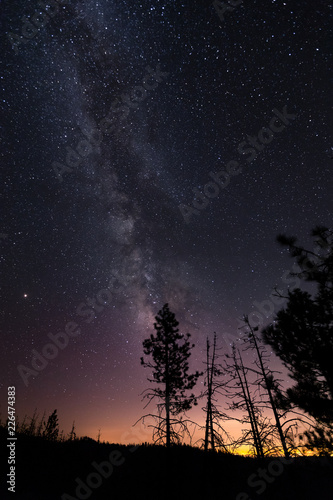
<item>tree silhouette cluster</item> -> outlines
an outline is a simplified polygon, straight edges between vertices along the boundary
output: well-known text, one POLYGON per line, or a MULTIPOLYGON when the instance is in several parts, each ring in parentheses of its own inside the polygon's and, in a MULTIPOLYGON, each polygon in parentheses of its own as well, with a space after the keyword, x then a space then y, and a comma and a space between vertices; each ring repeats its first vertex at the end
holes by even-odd
POLYGON ((207 337, 205 381, 206 390, 197 396, 192 391, 202 373, 196 372, 190 375, 188 361, 194 344, 190 344, 190 334, 180 335, 175 316, 166 303, 158 314, 154 327, 156 332, 143 342, 144 355, 148 358, 141 358, 142 365, 152 370, 153 377, 147 380, 155 385, 143 392, 149 403, 157 398, 158 415, 148 414, 138 420, 153 417, 155 421, 153 437, 155 442, 165 443, 168 449, 173 442, 180 442, 185 432, 189 436, 188 424, 192 423, 184 414, 197 404, 197 398, 205 398, 206 403, 203 409, 206 415, 205 434, 203 445, 205 450, 218 448, 228 452, 233 445, 250 444, 258 458, 262 458, 268 453, 279 453, 280 448, 287 459, 296 448, 316 450, 320 454, 333 452, 333 278, 333 232, 326 227, 318 227, 312 232, 316 246, 314 251, 299 246, 296 239, 281 235, 277 239, 280 244, 288 247, 292 257, 296 259, 299 270, 294 275, 313 285, 316 289, 313 295, 298 288, 288 292, 286 307, 278 312, 273 322, 262 330, 261 337, 251 326, 247 316, 243 317, 246 334, 242 339, 246 349, 253 349, 255 360, 252 368, 245 366, 239 349, 234 344, 232 356, 226 355, 227 363, 217 363, 216 333, 212 347, 207 337), (288 369, 296 385, 284 391, 280 382, 268 367, 269 358, 262 341, 272 348, 288 369), (220 423, 231 418, 250 424, 250 429, 244 431, 243 437, 232 443, 220 423), (230 400, 229 410, 244 410, 245 418, 231 417, 218 407, 217 396, 230 400), (298 437, 308 440, 300 447, 295 442, 298 430, 302 425, 305 432, 298 437), (273 423, 264 414, 268 408, 273 413, 273 423), (256 377, 256 381, 249 383, 249 374, 256 377))
POLYGON ((332 436, 333 426, 333 331, 333 231, 323 227, 318 227, 312 232, 317 248, 313 251, 307 250, 297 244, 296 238, 278 237, 279 244, 288 247, 292 257, 296 258, 300 270, 296 274, 304 280, 311 283, 316 289, 314 295, 298 289, 289 292, 287 306, 278 312, 274 322, 263 330, 264 341, 271 346, 289 370, 295 385, 287 390, 285 394, 280 394, 281 406, 286 408, 295 406, 301 409, 316 420, 318 424, 313 432, 306 432, 312 448, 316 443, 321 448, 326 441, 325 446, 333 450, 333 440, 332 436))

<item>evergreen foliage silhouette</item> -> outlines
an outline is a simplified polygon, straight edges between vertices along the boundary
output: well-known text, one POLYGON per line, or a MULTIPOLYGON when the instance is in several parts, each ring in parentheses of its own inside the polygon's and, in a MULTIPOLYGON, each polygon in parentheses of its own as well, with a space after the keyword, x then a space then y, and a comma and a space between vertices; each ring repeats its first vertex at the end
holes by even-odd
POLYGON ((48 418, 46 425, 45 423, 45 428, 43 434, 43 436, 47 439, 52 441, 56 441, 58 439, 59 433, 59 427, 57 411, 56 408, 48 418))
POLYGON ((145 367, 149 368, 153 370, 153 378, 148 378, 148 382, 158 383, 159 387, 146 390, 145 395, 150 401, 155 398, 162 400, 162 404, 165 415, 165 434, 167 447, 171 447, 172 427, 171 416, 176 416, 192 408, 192 406, 197 404, 197 400, 193 392, 188 396, 188 391, 192 390, 201 374, 197 371, 192 374, 188 373, 189 367, 188 360, 191 354, 191 350, 195 345, 190 343, 190 336, 189 332, 185 335, 179 333, 178 322, 175 317, 175 314, 170 311, 168 304, 165 304, 156 317, 156 322, 153 324, 157 334, 151 334, 149 338, 143 341, 143 346, 144 354, 151 357, 153 361, 146 361, 141 356, 141 364, 145 367))
MULTIPOLYGON (((315 239, 316 247, 313 252, 297 245, 296 237, 289 238, 283 235, 278 236, 279 243, 288 247, 292 257, 295 257, 300 270, 291 274, 316 285, 316 291, 313 296, 309 292, 298 289, 288 292, 286 307, 278 312, 274 322, 263 330, 264 341, 271 346, 289 370, 295 385, 287 390, 285 394, 280 397, 283 406, 295 405, 303 410, 317 421, 319 425, 329 426, 333 431, 333 275, 333 231, 323 227, 318 227, 312 231, 312 235, 315 239)), ((322 440, 322 431, 317 431, 320 435, 322 440)))

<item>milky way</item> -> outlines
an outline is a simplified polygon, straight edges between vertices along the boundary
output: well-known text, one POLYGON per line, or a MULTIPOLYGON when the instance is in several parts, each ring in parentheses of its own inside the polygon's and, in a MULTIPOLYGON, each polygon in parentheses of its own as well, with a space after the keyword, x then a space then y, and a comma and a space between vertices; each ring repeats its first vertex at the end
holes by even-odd
MULTIPOLYGON (((222 345, 237 332, 240 316, 260 311, 260 304, 268 299, 275 285, 286 291, 292 284, 286 273, 293 262, 274 240, 279 232, 298 236, 303 244, 311 246, 310 232, 317 225, 331 225, 332 205, 331 145, 328 138, 328 40, 329 6, 323 1, 230 2, 225 12, 221 2, 174 2, 67 1, 44 4, 31 1, 5 1, 3 20, 5 38, 2 72, 3 105, 2 150, 2 220, 0 229, 2 348, 1 379, 4 385, 17 385, 19 413, 57 409, 65 429, 75 417, 80 431, 94 436, 97 427, 116 440, 143 412, 139 393, 147 386, 145 370, 139 366, 143 340, 153 329, 154 315, 168 301, 184 332, 191 332, 196 345, 192 361, 200 370, 206 336, 216 331, 222 345), (80 329, 45 367, 24 381, 17 367, 22 365, 32 369, 32 349, 40 353, 56 332, 63 332, 70 321, 80 329)), ((267 317, 252 315, 253 321, 265 325, 274 318, 266 302, 267 317)))

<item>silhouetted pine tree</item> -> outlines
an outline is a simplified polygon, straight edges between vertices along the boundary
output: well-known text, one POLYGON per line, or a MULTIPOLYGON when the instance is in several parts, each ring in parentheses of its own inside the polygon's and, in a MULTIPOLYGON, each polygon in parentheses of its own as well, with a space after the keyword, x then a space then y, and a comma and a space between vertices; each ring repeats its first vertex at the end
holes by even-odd
POLYGON ((326 443, 323 449, 333 447, 333 315, 333 231, 323 227, 317 227, 311 232, 316 244, 314 251, 308 250, 298 245, 295 237, 290 238, 280 234, 277 239, 280 244, 289 248, 291 256, 295 258, 300 270, 289 274, 296 275, 301 279, 314 283, 318 287, 314 296, 309 293, 298 288, 287 293, 288 302, 286 307, 277 313, 274 323, 265 328, 262 333, 265 342, 271 346, 289 370, 295 385, 288 389, 281 400, 286 405, 295 405, 317 420, 319 426, 311 438, 307 431, 311 447, 316 442, 319 446, 324 440, 325 435, 330 437, 330 444, 326 443))
POLYGON ((190 334, 183 335, 179 333, 178 323, 173 314, 166 303, 156 316, 154 326, 156 332, 143 342, 144 354, 152 357, 152 361, 145 361, 142 356, 141 361, 142 365, 153 370, 153 378, 147 380, 156 384, 160 387, 144 390, 144 397, 149 399, 147 405, 155 398, 163 402, 157 405, 159 410, 157 432, 158 437, 165 436, 166 444, 169 449, 175 434, 171 425, 177 421, 171 419, 190 409, 198 403, 194 394, 187 395, 187 391, 192 390, 201 374, 197 371, 190 375, 188 361, 194 344, 190 344, 190 334))
POLYGON ((59 433, 59 425, 58 421, 57 410, 55 409, 51 415, 49 417, 44 430, 43 435, 46 439, 54 441, 58 439, 59 433))

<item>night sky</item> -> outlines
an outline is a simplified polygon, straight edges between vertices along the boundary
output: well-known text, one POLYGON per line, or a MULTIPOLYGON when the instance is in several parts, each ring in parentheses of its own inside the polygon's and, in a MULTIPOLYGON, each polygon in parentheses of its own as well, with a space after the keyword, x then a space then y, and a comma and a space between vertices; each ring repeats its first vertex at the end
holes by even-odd
MULTIPOLYGON (((1 79, 2 98, 0 267, 1 275, 1 418, 6 419, 6 386, 16 386, 18 416, 57 409, 61 426, 67 434, 74 419, 77 433, 95 438, 101 428, 101 439, 121 442, 149 440, 151 431, 133 436, 131 426, 146 410, 139 394, 148 386, 148 371, 141 366, 142 342, 153 330, 154 317, 167 301, 179 322, 181 333, 190 332, 195 345, 190 368, 202 370, 206 337, 216 331, 219 344, 226 351, 244 313, 251 314, 252 325, 267 325, 280 306, 266 306, 267 318, 255 316, 259 304, 268 300, 274 286, 284 291, 297 285, 287 275, 294 262, 275 240, 279 232, 297 236, 303 245, 313 248, 310 232, 316 225, 332 226, 332 153, 328 130, 329 58, 328 28, 331 14, 327 1, 232 1, 225 12, 206 1, 53 1, 48 16, 41 15, 37 1, 3 1, 2 25, 3 39, 1 79), (45 367, 22 377, 22 366, 32 370, 33 349, 41 354, 44 348, 50 357, 45 367), (45 348, 55 335, 66 330, 71 336, 63 349, 45 348), (40 28, 26 22, 32 18, 40 28)), ((198 407, 191 415, 201 424, 205 417, 198 407)), ((281 369, 281 363, 272 357, 272 367, 281 369)), ((254 358, 249 352, 244 359, 249 364, 254 358)))

